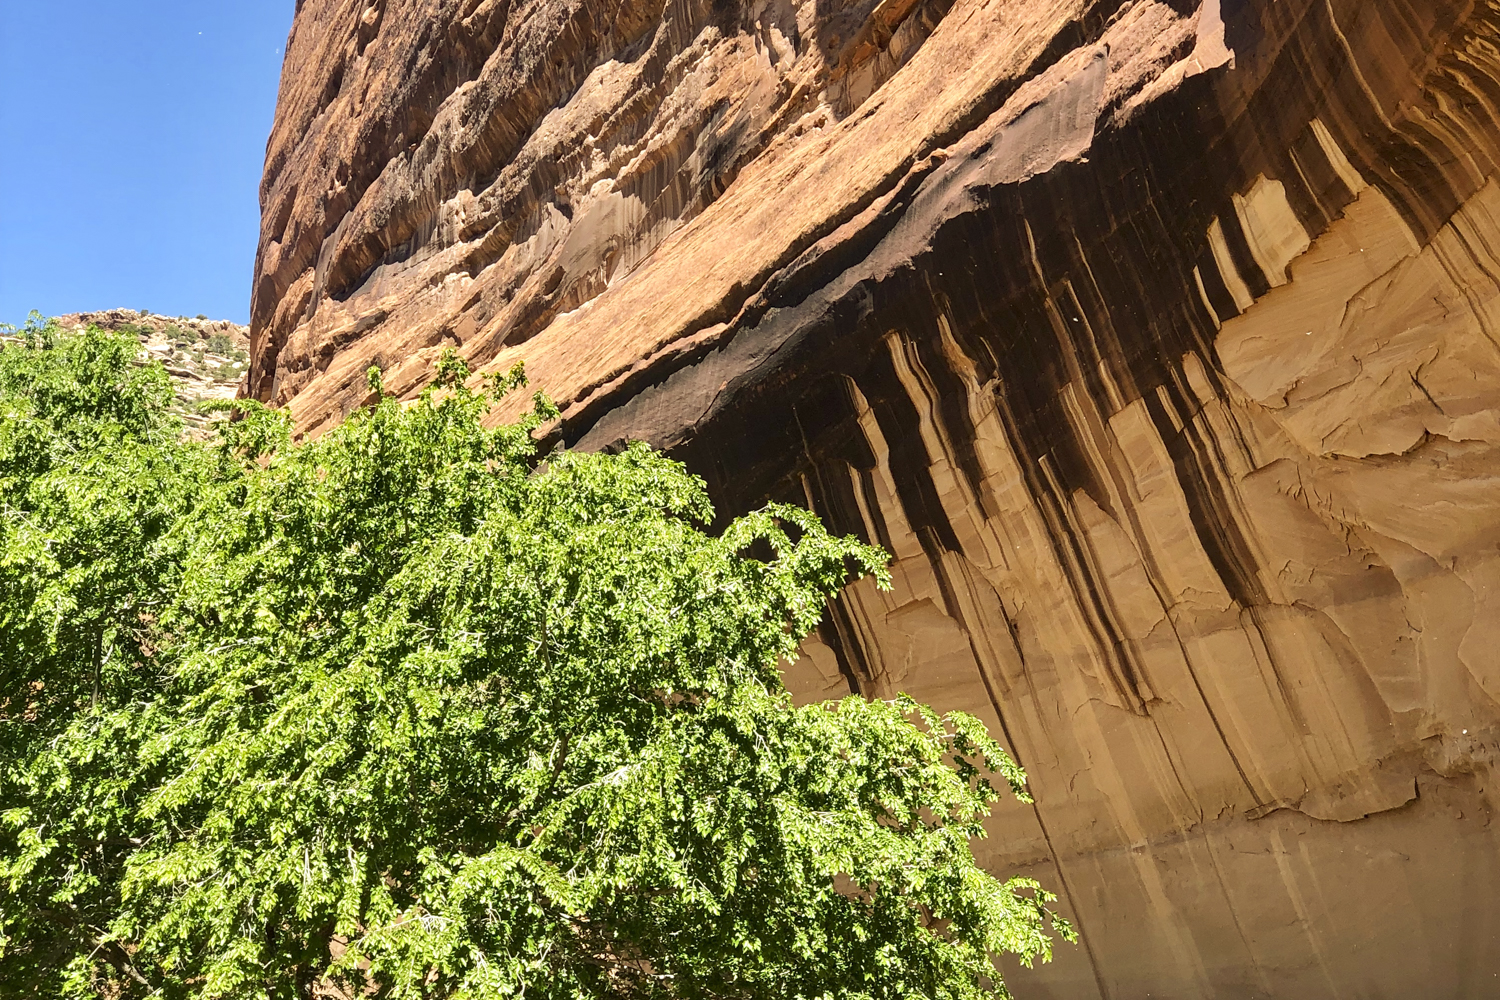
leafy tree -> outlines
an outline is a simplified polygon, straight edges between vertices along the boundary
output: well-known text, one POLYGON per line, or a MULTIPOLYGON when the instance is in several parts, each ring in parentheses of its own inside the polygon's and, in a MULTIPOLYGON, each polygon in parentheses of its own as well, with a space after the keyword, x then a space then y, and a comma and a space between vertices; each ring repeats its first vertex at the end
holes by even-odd
MULTIPOLYGON (((91 332, 73 340, 35 314, 20 333, 26 346, 0 350, 0 800, 5 888, 0 889, 0 931, 9 936, 0 965, 0 983, 26 983, 103 939, 102 922, 114 907, 124 845, 115 843, 117 804, 101 804, 94 797, 109 790, 86 773, 75 788, 43 788, 33 782, 50 780, 43 764, 54 748, 77 743, 83 726, 109 724, 108 709, 153 697, 160 689, 152 622, 173 599, 181 563, 174 533, 195 504, 208 453, 181 445, 181 424, 167 412, 173 388, 160 366, 134 367, 138 344, 131 336, 91 332), (51 802, 50 821, 73 837, 71 856, 32 841, 39 828, 22 829, 32 802, 51 802)), ((118 945, 105 945, 99 955, 119 958, 118 945)))
POLYGON ((171 389, 159 367, 133 367, 134 342, 94 331, 70 341, 33 322, 25 346, 0 350, 0 638, 8 699, 0 703, 0 982, 9 996, 311 997, 322 990, 396 998, 1004 997, 991 955, 1050 958, 1049 927, 1071 937, 1034 881, 999 882, 975 866, 969 844, 1003 785, 1024 798, 1024 775, 972 717, 938 715, 907 700, 793 707, 776 673, 853 570, 886 580, 882 552, 827 533, 807 511, 772 505, 715 534, 703 483, 641 444, 616 455, 538 453, 531 431, 556 412, 541 395, 525 420, 488 430, 480 420, 497 399, 525 382, 518 369, 470 390, 470 371, 450 353, 415 406, 387 398, 312 443, 291 445, 285 416, 248 403, 212 447, 186 442, 165 409, 171 389))

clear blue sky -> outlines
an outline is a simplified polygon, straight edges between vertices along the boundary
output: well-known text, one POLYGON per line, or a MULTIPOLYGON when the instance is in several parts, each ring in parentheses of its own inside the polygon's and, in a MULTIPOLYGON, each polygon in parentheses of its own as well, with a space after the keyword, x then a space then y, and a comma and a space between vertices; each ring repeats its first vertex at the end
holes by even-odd
POLYGON ((0 131, 6 148, 0 154, 0 322, 19 323, 31 308, 48 314, 118 307, 247 321, 259 216, 257 192, 295 0, 0 0, 0 131))

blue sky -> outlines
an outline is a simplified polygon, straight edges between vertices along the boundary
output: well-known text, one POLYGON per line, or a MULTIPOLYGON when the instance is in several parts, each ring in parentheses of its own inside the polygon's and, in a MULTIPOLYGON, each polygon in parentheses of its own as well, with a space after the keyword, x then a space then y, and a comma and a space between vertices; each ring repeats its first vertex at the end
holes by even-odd
POLYGON ((6 148, 0 155, 0 322, 19 323, 31 308, 48 314, 117 307, 247 321, 259 217, 257 192, 295 0, 0 0, 0 131, 6 148))

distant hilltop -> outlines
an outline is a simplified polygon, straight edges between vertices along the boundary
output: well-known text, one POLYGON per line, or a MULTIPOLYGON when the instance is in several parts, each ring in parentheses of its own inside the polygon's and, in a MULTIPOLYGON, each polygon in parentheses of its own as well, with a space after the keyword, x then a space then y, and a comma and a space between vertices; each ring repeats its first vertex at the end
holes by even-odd
POLYGON ((188 317, 179 316, 175 317, 128 309, 113 309, 101 311, 68 314, 57 317, 59 324, 68 328, 79 328, 91 325, 115 332, 129 326, 153 339, 159 339, 167 342, 180 341, 184 347, 191 347, 195 341, 206 341, 216 335, 227 336, 236 350, 247 351, 249 346, 249 328, 226 320, 210 320, 206 316, 188 317))
POLYGON ((244 381, 248 362, 249 328, 226 320, 212 320, 205 317, 175 317, 128 309, 66 314, 55 319, 65 329, 81 330, 92 325, 109 331, 135 334, 141 341, 141 361, 159 360, 176 385, 179 397, 178 409, 190 427, 200 429, 207 423, 197 409, 199 403, 207 400, 235 398, 244 381))

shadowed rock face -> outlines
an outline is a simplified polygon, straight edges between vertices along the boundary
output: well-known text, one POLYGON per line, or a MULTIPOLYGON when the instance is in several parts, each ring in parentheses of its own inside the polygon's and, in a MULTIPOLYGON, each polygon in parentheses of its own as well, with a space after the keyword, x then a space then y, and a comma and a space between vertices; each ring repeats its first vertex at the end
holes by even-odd
POLYGON ((379 363, 396 391, 414 393, 444 343, 490 369, 521 360, 565 410, 558 435, 585 448, 643 438, 670 449, 707 479, 726 516, 778 497, 809 504, 836 528, 880 542, 896 557, 895 592, 849 587, 787 678, 800 697, 907 692, 982 716, 1028 768, 1037 805, 1001 809, 981 850, 994 871, 1031 873, 1058 891, 1085 938, 1050 966, 1010 975, 1021 998, 1478 997, 1500 990, 1500 836, 1490 823, 1500 714, 1500 6, 1490 0, 818 0, 753 3, 572 0, 303 0, 298 7, 267 165, 253 320, 252 395, 287 406, 313 434, 363 402, 365 367, 379 363))

